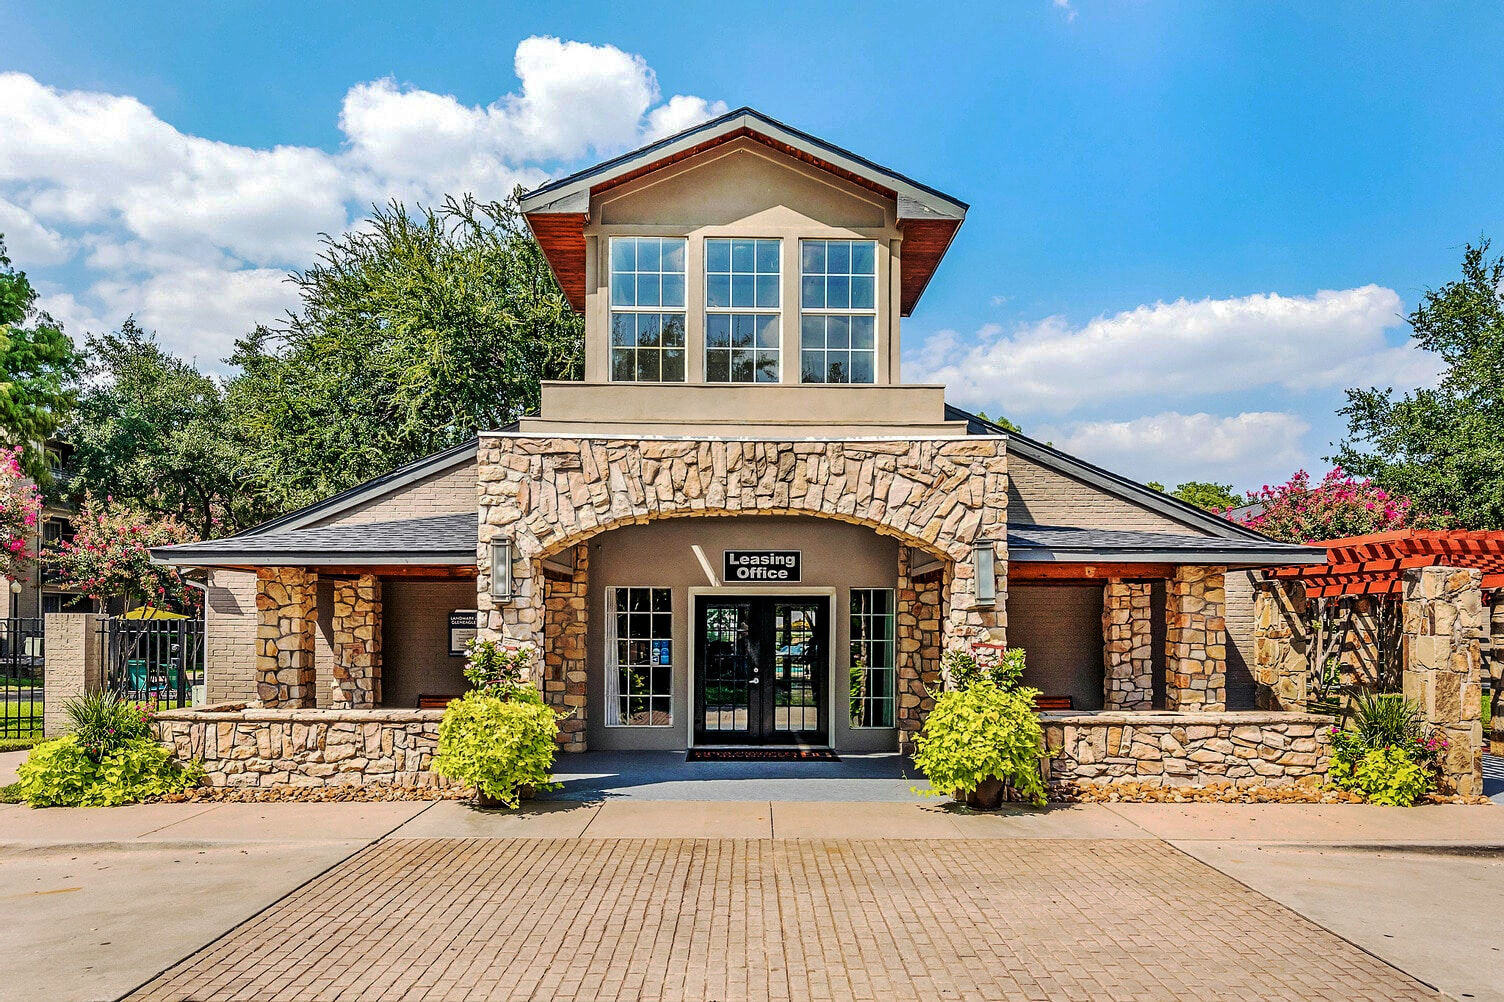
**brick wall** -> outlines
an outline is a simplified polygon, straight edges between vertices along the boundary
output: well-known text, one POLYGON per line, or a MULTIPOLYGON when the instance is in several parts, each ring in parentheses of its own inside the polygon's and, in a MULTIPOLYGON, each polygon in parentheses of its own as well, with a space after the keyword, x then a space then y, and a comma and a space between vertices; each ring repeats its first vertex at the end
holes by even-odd
POLYGON ((406 486, 393 493, 376 498, 313 523, 313 527, 329 525, 360 524, 476 511, 477 467, 473 459, 466 463, 440 472, 406 486))
POLYGON ((1009 453, 1009 503, 1007 518, 1008 524, 1029 524, 1164 532, 1200 536, 1209 534, 1109 494, 1087 484, 1035 464, 1015 453, 1009 453))
POLYGON ((206 682, 208 702, 246 702, 256 700, 255 656, 256 652, 256 578, 254 573, 214 569, 208 579, 207 616, 206 682))

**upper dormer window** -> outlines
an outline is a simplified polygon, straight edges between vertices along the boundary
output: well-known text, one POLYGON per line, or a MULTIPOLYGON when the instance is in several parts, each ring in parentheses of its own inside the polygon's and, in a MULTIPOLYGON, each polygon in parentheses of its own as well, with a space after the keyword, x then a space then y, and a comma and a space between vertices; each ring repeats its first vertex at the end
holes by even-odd
POLYGON ((706 314, 705 319, 705 378, 707 382, 778 382, 780 378, 780 241, 775 239, 711 238, 705 241, 706 314))
POLYGON ((610 239, 611 377, 614 381, 681 382, 686 379, 685 350, 685 309, 686 239, 680 238, 646 237, 614 237, 610 239))
POLYGON ((876 363, 876 294, 875 241, 805 240, 801 241, 801 381, 807 383, 874 383, 876 363))

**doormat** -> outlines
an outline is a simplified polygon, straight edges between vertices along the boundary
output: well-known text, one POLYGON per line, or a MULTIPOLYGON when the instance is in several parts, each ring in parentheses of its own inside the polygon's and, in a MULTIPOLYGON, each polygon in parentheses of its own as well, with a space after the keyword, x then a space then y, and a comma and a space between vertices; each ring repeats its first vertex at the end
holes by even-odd
POLYGON ((770 748, 719 749, 705 749, 695 748, 688 751, 686 761, 820 761, 838 762, 839 758, 833 751, 825 749, 770 748))

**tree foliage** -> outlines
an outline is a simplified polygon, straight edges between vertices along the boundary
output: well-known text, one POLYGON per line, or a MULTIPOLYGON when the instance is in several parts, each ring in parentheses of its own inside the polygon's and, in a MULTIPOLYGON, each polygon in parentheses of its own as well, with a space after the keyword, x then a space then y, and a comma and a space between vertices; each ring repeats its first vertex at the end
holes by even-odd
POLYGON ((128 318, 117 332, 87 338, 88 380, 65 434, 74 449, 69 461, 73 494, 107 496, 153 517, 171 516, 188 524, 201 537, 244 529, 265 514, 238 471, 241 466, 240 445, 233 437, 223 387, 195 366, 166 352, 153 335, 128 318))
POLYGON ((1004 416, 1000 415, 995 418, 989 417, 985 411, 978 411, 977 416, 983 420, 997 425, 1006 431, 1018 434, 1023 434, 1023 428, 1004 416))
POLYGON ((539 380, 579 376, 584 327, 565 299, 516 207, 515 196, 504 203, 447 199, 442 208, 409 210, 397 201, 377 210, 364 228, 326 241, 318 264, 293 277, 301 299, 300 310, 275 327, 262 327, 240 341, 230 361, 244 371, 228 388, 234 421, 248 443, 244 460, 269 506, 282 511, 317 500, 474 435, 478 430, 501 428, 539 405, 539 380))
POLYGON ((1179 484, 1173 491, 1168 491, 1162 483, 1151 481, 1146 486, 1212 512, 1217 513, 1246 504, 1245 500, 1234 492, 1231 484, 1221 484, 1213 482, 1191 481, 1179 484))
POLYGON ((180 611, 197 612, 201 593, 185 584, 176 568, 152 563, 149 549, 197 540, 198 536, 172 515, 154 516, 112 499, 86 496, 74 520, 75 539, 62 541, 53 559, 62 587, 101 600, 122 596, 128 605, 138 601, 151 608, 169 607, 180 611))
POLYGON ((24 272, 13 269, 0 235, 0 432, 10 444, 21 447, 20 464, 29 477, 44 483, 51 477, 43 444, 57 431, 73 401, 72 388, 79 374, 80 358, 72 342, 48 313, 36 309, 37 294, 24 272))
POLYGON ((41 501, 37 485, 21 470, 20 461, 23 451, 19 446, 0 454, 0 571, 7 580, 15 581, 20 578, 35 558, 33 544, 41 508, 41 501))
POLYGON ((1410 499, 1392 494, 1370 480, 1356 480, 1338 466, 1327 473, 1319 484, 1313 486, 1305 470, 1298 471, 1285 483, 1249 492, 1249 500, 1258 504, 1262 510, 1243 519, 1242 523, 1278 540, 1295 543, 1307 543, 1409 528, 1443 528, 1446 523, 1445 515, 1431 515, 1420 511, 1410 499))
POLYGON ((1348 436, 1334 459, 1343 467, 1370 478, 1391 492, 1409 495, 1417 508, 1430 512, 1450 512, 1453 524, 1466 529, 1504 529, 1504 364, 1504 257, 1490 257, 1490 242, 1486 239, 1465 248, 1460 277, 1426 293, 1408 319, 1415 344, 1440 355, 1447 369, 1436 389, 1416 389, 1396 399, 1392 389, 1348 389, 1346 406, 1339 411, 1348 420, 1348 436))

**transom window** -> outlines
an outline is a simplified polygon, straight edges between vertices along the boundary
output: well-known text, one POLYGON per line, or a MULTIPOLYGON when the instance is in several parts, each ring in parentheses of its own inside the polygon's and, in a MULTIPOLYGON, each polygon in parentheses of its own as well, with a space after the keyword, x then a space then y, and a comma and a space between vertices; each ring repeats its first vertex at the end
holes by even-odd
POLYGON ((650 237, 613 237, 610 242, 611 352, 611 379, 618 381, 650 381, 681 382, 686 379, 685 350, 685 278, 686 240, 682 238, 650 237))
POLYGON ((874 383, 876 363, 876 274, 874 241, 806 240, 801 242, 801 381, 808 383, 874 383))
POLYGON ((655 587, 617 587, 608 589, 607 605, 613 612, 607 618, 607 664, 605 674, 605 714, 607 726, 666 726, 672 723, 671 707, 673 626, 671 589, 655 587))
POLYGON ((732 238, 710 238, 705 241, 706 321, 705 381, 709 382, 778 382, 780 378, 780 273, 781 241, 774 239, 732 238))
POLYGON ((851 589, 850 654, 850 721, 852 727, 893 727, 895 716, 895 668, 894 593, 892 589, 851 589))

